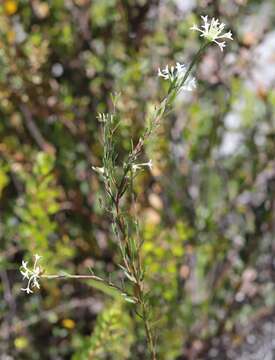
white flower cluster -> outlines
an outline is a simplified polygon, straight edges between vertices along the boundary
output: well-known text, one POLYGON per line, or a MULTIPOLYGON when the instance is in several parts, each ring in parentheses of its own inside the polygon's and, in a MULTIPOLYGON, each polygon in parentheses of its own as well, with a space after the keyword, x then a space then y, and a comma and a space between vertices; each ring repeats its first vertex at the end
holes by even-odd
POLYGON ((198 31, 202 34, 200 36, 205 38, 211 42, 212 42, 216 43, 220 48, 222 52, 224 50, 222 49, 226 46, 225 41, 219 41, 217 40, 226 39, 233 40, 231 31, 225 32, 227 33, 222 33, 225 27, 225 24, 220 22, 218 19, 212 18, 211 21, 208 21, 208 16, 201 16, 203 23, 200 28, 196 25, 194 24, 191 28, 191 30, 198 31))
POLYGON ((106 123, 108 121, 112 122, 113 120, 113 114, 105 113, 98 113, 97 116, 98 121, 101 122, 106 123))
MULTIPOLYGON (((180 85, 184 78, 186 74, 187 69, 185 65, 178 62, 177 61, 176 66, 170 66, 170 68, 167 64, 165 68, 161 70, 159 67, 158 72, 158 76, 170 81, 171 82, 176 81, 177 84, 180 85)), ((192 91, 196 86, 196 82, 194 77, 188 76, 180 88, 180 90, 192 91)))
POLYGON ((147 167, 151 169, 149 170, 152 170, 153 164, 152 160, 149 160, 149 162, 137 164, 135 164, 132 166, 133 172, 135 172, 142 169, 143 167, 147 167))
POLYGON ((98 167, 92 166, 92 170, 93 170, 99 174, 102 175, 104 175, 105 171, 104 167, 98 167))
POLYGON ((31 270, 28 266, 28 262, 23 260, 22 263, 22 267, 21 265, 20 271, 23 276, 23 280, 28 279, 27 287, 26 288, 22 288, 21 290, 27 292, 25 293, 29 294, 34 292, 30 289, 37 287, 36 288, 40 289, 39 280, 42 271, 41 267, 37 265, 38 262, 41 258, 42 257, 36 254, 34 256, 35 259, 34 264, 32 269, 31 270))
MULTIPOLYGON (((151 169, 149 170, 152 170, 153 164, 152 160, 147 161, 149 162, 144 163, 134 164, 132 165, 132 169, 134 173, 139 170, 140 170, 144 167, 147 167, 151 169)), ((92 169, 99 174, 104 176, 106 173, 104 167, 98 167, 92 166, 92 169)))

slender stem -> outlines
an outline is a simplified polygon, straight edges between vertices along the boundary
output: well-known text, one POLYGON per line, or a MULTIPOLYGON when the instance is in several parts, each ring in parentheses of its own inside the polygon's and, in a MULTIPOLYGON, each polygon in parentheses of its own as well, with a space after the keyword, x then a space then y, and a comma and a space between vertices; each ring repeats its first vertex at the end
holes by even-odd
MULTIPOLYGON (((167 94, 156 109, 149 125, 139 139, 136 145, 129 154, 124 166, 122 175, 120 179, 113 179, 115 165, 112 155, 114 148, 112 140, 114 132, 112 128, 112 122, 106 123, 104 129, 104 156, 103 165, 107 170, 108 176, 105 180, 105 188, 110 197, 113 209, 113 222, 117 228, 124 267, 127 277, 133 282, 133 291, 135 295, 136 305, 140 310, 140 314, 143 322, 151 360, 157 360, 156 346, 153 334, 150 318, 151 309, 146 299, 146 295, 144 291, 144 273, 142 265, 140 250, 142 244, 135 243, 135 249, 133 249, 132 239, 128 233, 127 220, 121 208, 121 200, 127 190, 131 192, 131 183, 133 180, 132 167, 141 153, 145 142, 151 135, 161 119, 168 114, 170 108, 176 96, 188 78, 194 66, 209 43, 205 43, 201 47, 190 64, 184 76, 180 81, 176 79, 171 83, 167 94), (115 189, 113 190, 108 182, 112 177, 115 189)), ((93 275, 90 276, 86 275, 49 275, 46 277, 57 278, 67 277, 79 279, 91 279, 102 282, 103 280, 93 275)))
POLYGON ((68 279, 87 280, 93 280, 104 284, 116 290, 121 294, 127 295, 128 296, 132 298, 132 299, 136 301, 138 300, 134 297, 128 294, 126 291, 115 284, 102 278, 95 275, 77 275, 64 273, 62 274, 42 274, 39 276, 40 278, 51 279, 68 279))
POLYGON ((146 333, 147 341, 151 357, 151 360, 157 360, 156 349, 155 342, 153 338, 153 335, 151 326, 150 322, 148 318, 148 314, 149 312, 144 301, 144 294, 142 290, 141 291, 140 293, 141 297, 142 317, 143 320, 146 333))
POLYGON ((124 265, 131 274, 134 279, 135 283, 134 287, 138 302, 141 309, 141 315, 144 325, 151 360, 157 360, 156 348, 151 325, 149 318, 150 310, 146 302, 143 287, 144 278, 141 279, 142 268, 139 250, 137 256, 138 257, 132 255, 127 234, 126 224, 121 213, 120 206, 120 201, 123 195, 128 188, 129 184, 127 177, 130 170, 132 162, 136 160, 138 156, 141 152, 145 141, 149 138, 153 131, 159 120, 166 115, 169 107, 172 103, 175 96, 188 78, 194 66, 197 62, 205 49, 209 45, 207 44, 202 45, 190 64, 181 82, 174 81, 171 85, 166 96, 159 106, 156 110, 156 114, 152 121, 151 127, 147 128, 135 147, 128 156, 122 177, 119 184, 117 185, 116 194, 113 198, 113 204, 115 211, 113 221, 117 224, 122 237, 122 243, 124 247, 128 258, 127 259, 123 256, 124 265))
POLYGON ((205 50, 210 44, 211 42, 208 41, 202 45, 194 57, 189 66, 179 86, 180 87, 182 87, 189 76, 193 68, 198 61, 205 50))
POLYGON ((88 279, 102 282, 105 281, 101 278, 97 276, 93 275, 81 275, 63 274, 52 274, 46 275, 48 274, 44 274, 40 276, 41 278, 52 279, 62 279, 66 278, 77 279, 83 279, 87 280, 88 279))
POLYGON ((137 254, 137 259, 132 258, 132 256, 129 245, 128 240, 129 240, 126 235, 125 222, 121 220, 120 204, 120 200, 123 195, 121 192, 122 184, 124 184, 128 169, 126 169, 122 178, 121 183, 118 187, 117 195, 114 202, 115 212, 116 210, 114 220, 118 224, 121 234, 123 238, 123 243, 125 247, 126 252, 130 260, 129 263, 123 255, 124 266, 130 271, 132 275, 135 280, 135 288, 137 295, 137 302, 141 307, 142 318, 144 325, 149 350, 150 354, 151 360, 157 360, 156 354, 156 350, 154 341, 150 322, 148 318, 149 311, 144 299, 143 282, 140 275, 142 270, 141 265, 140 253, 137 254), (136 265, 135 260, 137 260, 137 268, 136 265))

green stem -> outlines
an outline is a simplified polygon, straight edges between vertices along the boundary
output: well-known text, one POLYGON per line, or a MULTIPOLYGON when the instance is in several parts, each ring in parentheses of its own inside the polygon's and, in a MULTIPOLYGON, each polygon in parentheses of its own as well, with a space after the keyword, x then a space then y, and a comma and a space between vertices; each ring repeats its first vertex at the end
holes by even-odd
POLYGON ((207 42, 203 44, 194 57, 189 66, 186 72, 184 77, 179 85, 179 89, 180 88, 182 87, 189 76, 193 68, 198 61, 205 50, 210 44, 210 42, 207 42))
POLYGON ((145 328, 148 345, 151 357, 151 360, 157 360, 156 350, 155 345, 153 338, 150 322, 148 320, 147 311, 146 307, 144 307, 142 315, 143 315, 144 325, 145 328))
POLYGON ((138 303, 140 304, 141 308, 141 315, 143 322, 146 334, 146 336, 148 347, 150 354, 151 360, 157 360, 156 347, 154 339, 151 325, 149 320, 149 316, 150 311, 146 305, 144 297, 143 285, 142 282, 141 283, 139 279, 137 279, 137 293, 138 303))
MULTIPOLYGON (((185 83, 189 76, 193 68, 198 61, 205 50, 210 44, 210 42, 205 42, 200 48, 194 57, 189 66, 183 78, 179 84, 177 84, 177 79, 174 80, 171 84, 169 88, 168 93, 164 100, 160 103, 163 104, 164 102, 164 108, 163 115, 166 113, 167 109, 174 99, 177 94, 185 83), (178 90, 175 93, 174 90, 178 90)), ((158 110, 160 109, 162 105, 161 104, 158 110)))
MULTIPOLYGON (((134 280, 134 288, 138 306, 140 306, 141 314, 146 334, 146 337, 151 360, 157 360, 156 348, 151 325, 149 318, 150 313, 150 309, 146 302, 144 290, 143 288, 144 280, 141 276, 142 270, 140 255, 138 252, 137 259, 132 254, 126 227, 123 215, 120 210, 120 201, 129 186, 128 175, 131 170, 131 166, 136 160, 138 156, 141 152, 145 141, 149 138, 160 119, 167 115, 169 106, 171 106, 178 92, 182 87, 188 78, 193 68, 198 61, 204 51, 209 44, 208 42, 203 44, 191 62, 182 80, 178 83, 176 78, 171 84, 166 96, 157 109, 155 114, 149 127, 147 128, 135 147, 130 153, 126 162, 122 177, 116 187, 116 194, 112 196, 113 205, 115 209, 113 220, 118 226, 122 239, 122 245, 124 248, 127 255, 127 259, 123 254, 123 259, 124 265, 130 273, 134 280)), ((105 158, 108 158, 108 153, 111 149, 106 149, 105 158)), ((108 137, 106 143, 108 144, 110 140, 108 137)))

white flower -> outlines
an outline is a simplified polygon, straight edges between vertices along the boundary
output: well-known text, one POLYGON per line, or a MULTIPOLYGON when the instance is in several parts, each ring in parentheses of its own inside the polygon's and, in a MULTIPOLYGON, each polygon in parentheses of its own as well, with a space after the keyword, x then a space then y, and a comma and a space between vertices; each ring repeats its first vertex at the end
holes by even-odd
POLYGON ((192 91, 196 86, 195 78, 194 78, 189 75, 185 80, 183 84, 181 84, 186 74, 187 69, 185 65, 178 62, 177 61, 176 66, 171 66, 170 68, 167 64, 165 68, 161 70, 159 67, 158 72, 158 76, 170 81, 171 82, 176 81, 176 84, 181 87, 180 88, 179 90, 183 90, 192 91))
POLYGON ((109 121, 112 122, 113 122, 113 114, 105 113, 98 113, 97 116, 98 121, 101 122, 105 123, 109 121))
POLYGON ((138 170, 141 170, 142 168, 147 166, 148 168, 149 166, 150 170, 152 170, 153 164, 152 160, 149 160, 149 162, 137 164, 134 164, 132 168, 134 173, 135 172, 138 170))
POLYGON ((228 39, 233 40, 231 31, 224 33, 222 33, 225 27, 225 24, 220 22, 218 19, 212 18, 210 23, 208 20, 208 16, 201 16, 203 23, 203 24, 200 29, 197 25, 193 25, 190 30, 193 30, 201 32, 200 36, 205 38, 211 42, 212 42, 216 43, 220 48, 222 52, 225 45, 225 41, 217 41, 223 39, 228 39))
POLYGON ((34 256, 35 259, 34 264, 32 269, 31 270, 28 266, 28 262, 23 260, 21 266, 20 271, 23 276, 23 280, 28 279, 27 287, 25 288, 21 288, 21 290, 26 292, 27 294, 34 293, 31 289, 35 287, 39 289, 40 289, 39 279, 42 271, 41 267, 37 265, 38 262, 41 258, 42 257, 36 254, 34 256))
POLYGON ((105 171, 104 167, 98 167, 92 166, 92 169, 96 172, 102 175, 104 175, 105 171))

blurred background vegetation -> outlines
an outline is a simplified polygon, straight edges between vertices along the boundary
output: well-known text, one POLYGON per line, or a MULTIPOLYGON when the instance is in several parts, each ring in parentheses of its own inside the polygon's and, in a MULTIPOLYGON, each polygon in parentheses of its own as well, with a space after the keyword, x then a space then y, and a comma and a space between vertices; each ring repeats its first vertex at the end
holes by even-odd
MULTIPOLYGON (((196 92, 182 94, 177 100, 175 110, 161 125, 156 136, 147 144, 144 159, 152 158, 154 165, 151 173, 146 171, 137 181, 138 211, 142 220, 142 236, 146 240, 143 250, 151 299, 156 310, 155 314, 159 359, 171 360, 212 359, 241 359, 262 338, 267 339, 261 324, 269 323, 267 331, 275 333, 273 322, 275 299, 275 245, 274 241, 275 227, 275 116, 275 5, 273 0, 208 0, 2 0, 0 7, 0 337, 0 359, 75 359, 146 359, 146 349, 143 330, 129 306, 113 293, 106 294, 88 282, 64 281, 43 281, 41 291, 29 297, 21 291, 22 280, 18 269, 23 258, 29 260, 34 252, 43 256, 42 265, 49 274, 63 270, 72 273, 87 274, 91 268, 101 276, 119 280, 122 274, 115 265, 118 261, 116 247, 111 235, 109 218, 99 205, 102 187, 90 165, 101 165, 102 146, 96 113, 110 108, 110 92, 121 91, 119 107, 123 120, 119 144, 121 155, 129 150, 131 136, 136 140, 143 129, 145 116, 164 93, 166 84, 157 78, 157 68, 177 61, 187 63, 200 45, 200 38, 188 29, 204 15, 219 17, 233 32, 234 41, 221 53, 218 47, 212 46, 203 57, 196 72, 198 84, 196 92)), ((272 340, 263 346, 272 352, 272 340)))

